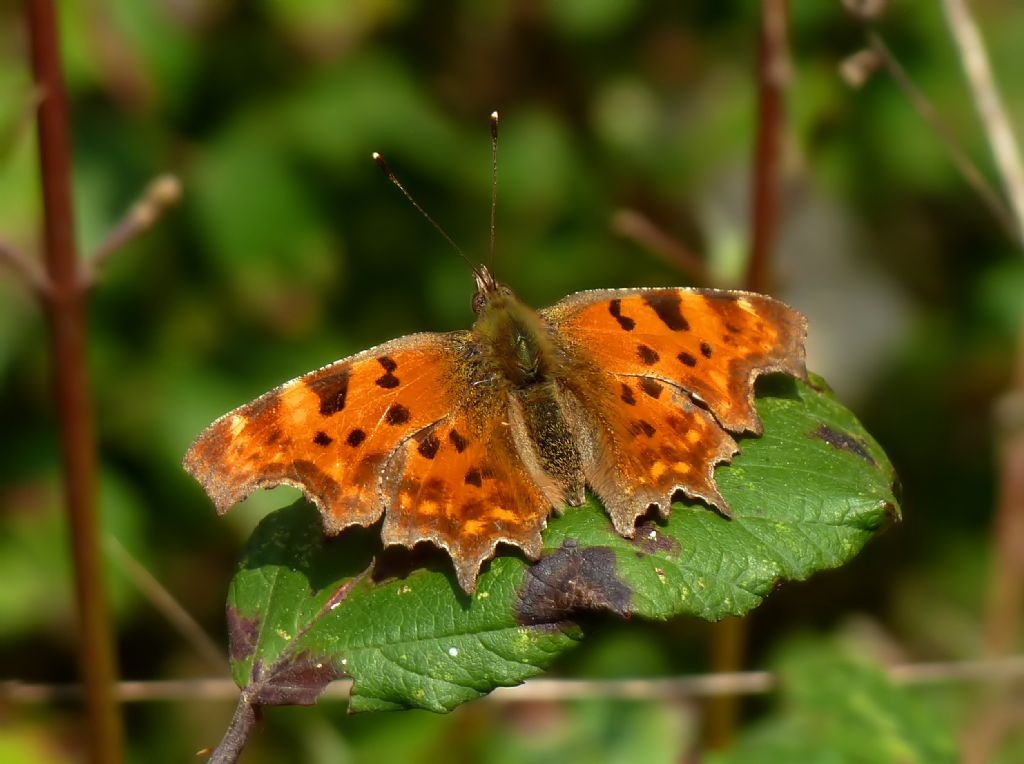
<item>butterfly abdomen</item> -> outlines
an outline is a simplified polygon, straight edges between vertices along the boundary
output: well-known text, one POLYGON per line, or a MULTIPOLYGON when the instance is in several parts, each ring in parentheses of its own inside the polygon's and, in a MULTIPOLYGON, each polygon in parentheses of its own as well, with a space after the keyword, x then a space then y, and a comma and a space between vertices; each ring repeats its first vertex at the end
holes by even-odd
POLYGON ((512 392, 510 405, 518 449, 532 457, 525 460, 528 464, 533 461, 543 474, 537 482, 542 485, 549 484, 545 491, 557 510, 565 504, 576 506, 583 504, 585 479, 581 456, 577 447, 573 428, 567 416, 556 382, 548 381, 543 384, 538 384, 512 392))

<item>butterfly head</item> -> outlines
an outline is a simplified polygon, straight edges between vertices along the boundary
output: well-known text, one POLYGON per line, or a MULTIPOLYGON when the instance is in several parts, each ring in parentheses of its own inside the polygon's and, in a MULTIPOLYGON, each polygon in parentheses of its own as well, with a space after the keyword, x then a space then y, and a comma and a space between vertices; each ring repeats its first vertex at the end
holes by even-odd
POLYGON ((501 306, 517 299, 511 289, 505 285, 497 282, 489 270, 485 265, 479 265, 474 268, 473 274, 476 288, 472 301, 473 313, 479 318, 490 308, 501 306))

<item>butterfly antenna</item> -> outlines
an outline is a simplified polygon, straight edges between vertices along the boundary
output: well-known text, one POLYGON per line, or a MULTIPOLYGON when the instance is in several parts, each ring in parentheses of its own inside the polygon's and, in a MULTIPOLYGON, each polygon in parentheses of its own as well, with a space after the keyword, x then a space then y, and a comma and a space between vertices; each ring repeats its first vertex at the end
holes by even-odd
POLYGON ((490 239, 489 262, 492 271, 494 266, 496 243, 496 217, 497 183, 498 167, 497 156, 499 111, 493 111, 490 116, 490 125, 492 156, 492 186, 490 220, 490 239))
POLYGON ((391 183, 395 185, 420 214, 439 232, 455 251, 459 255, 475 270, 474 264, 452 238, 422 207, 409 192, 398 179, 382 157, 378 152, 373 152, 372 157, 391 183))

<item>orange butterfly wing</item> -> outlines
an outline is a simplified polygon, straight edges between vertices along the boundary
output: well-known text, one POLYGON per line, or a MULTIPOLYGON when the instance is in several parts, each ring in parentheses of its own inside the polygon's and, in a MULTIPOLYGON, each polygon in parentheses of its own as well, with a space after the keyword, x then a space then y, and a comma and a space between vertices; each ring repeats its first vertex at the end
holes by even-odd
POLYGON ((451 552, 462 588, 472 592, 480 564, 492 555, 498 540, 517 544, 533 557, 540 552, 540 530, 551 507, 513 452, 500 409, 478 405, 464 361, 469 332, 414 335, 389 342, 292 380, 218 419, 197 438, 185 456, 184 468, 197 479, 222 513, 257 489, 285 484, 299 488, 321 511, 327 533, 336 533, 351 524, 372 525, 388 510, 383 532, 384 543, 411 546, 421 540, 430 540, 451 552), (477 402, 470 417, 467 401, 477 402))
POLYGON ((553 507, 529 474, 512 441, 507 416, 490 416, 488 412, 498 413, 498 405, 481 409, 463 409, 403 443, 384 488, 388 509, 382 533, 385 543, 409 546, 426 539, 450 552, 461 588, 472 593, 481 563, 493 556, 498 541, 517 545, 530 559, 539 556, 542 543, 541 532, 553 507))
POLYGON ((586 467, 587 481, 602 497, 619 532, 632 537, 634 520, 655 503, 665 512, 676 489, 730 512, 713 481, 714 465, 728 460, 738 449, 729 432, 762 432, 753 402, 753 383, 760 373, 779 372, 805 377, 803 344, 807 325, 802 315, 772 298, 752 293, 687 289, 641 289, 583 292, 568 297, 540 314, 555 327, 571 355, 578 355, 590 363, 564 380, 589 414, 595 443, 586 467))

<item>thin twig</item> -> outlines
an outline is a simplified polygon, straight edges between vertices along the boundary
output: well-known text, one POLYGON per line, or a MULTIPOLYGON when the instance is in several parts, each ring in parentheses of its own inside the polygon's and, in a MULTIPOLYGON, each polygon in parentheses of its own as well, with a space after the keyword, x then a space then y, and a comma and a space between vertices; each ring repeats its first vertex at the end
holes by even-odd
POLYGON ((9 242, 0 241, 0 264, 5 264, 29 285, 37 295, 44 298, 49 296, 50 290, 50 284, 45 271, 39 263, 29 257, 21 250, 9 242))
POLYGON ((168 209, 180 200, 182 189, 179 179, 175 175, 165 174, 158 177, 149 183, 143 193, 108 234, 94 252, 89 255, 82 267, 81 281, 86 289, 94 286, 103 267, 110 258, 114 254, 129 241, 151 228, 168 209))
POLYGON ((201 626, 160 582, 114 537, 108 534, 105 538, 105 546, 107 553, 113 557, 136 587, 212 668, 221 669, 227 665, 228 661, 227 657, 201 626))
MULTIPOLYGON (((992 534, 993 564, 985 623, 985 649, 992 655, 1004 654, 1012 649, 1020 630, 1022 608, 1024 604, 1024 414, 1024 328, 1019 329, 1014 379, 1010 390, 1003 398, 997 410, 1003 417, 999 448, 999 494, 992 534)), ((946 21, 957 46, 968 84, 1015 219, 1015 240, 1024 248, 1024 169, 1019 148, 992 73, 984 41, 966 3, 961 0, 943 0, 946 21)), ((963 740, 964 760, 970 763, 988 761, 1007 730, 1007 717, 994 712, 1008 699, 1004 690, 994 689, 979 705, 979 709, 963 740)))
POLYGON ((631 209, 620 209, 612 217, 612 228, 618 234, 637 243, 679 270, 695 285, 706 285, 710 283, 710 278, 704 263, 699 256, 670 236, 649 218, 639 211, 631 209))
MULTIPOLYGON (((516 687, 498 688, 479 702, 504 704, 511 703, 605 699, 615 700, 656 701, 680 700, 728 695, 756 695, 771 692, 779 685, 776 675, 766 671, 748 671, 722 674, 708 674, 649 679, 590 680, 586 679, 531 679, 516 687)), ((1024 680, 1024 654, 1003 657, 951 662, 895 664, 886 668, 887 675, 895 684, 914 686, 957 683, 1018 684, 1024 680)), ((126 703, 151 702, 223 702, 237 699, 239 691, 233 681, 227 677, 173 680, 123 681, 117 685, 119 701, 126 703)), ((34 684, 7 681, 0 683, 0 701, 7 703, 34 704, 64 702, 81 697, 81 686, 72 684, 34 684)), ((348 700, 353 680, 343 679, 332 682, 321 696, 322 700, 348 700)))
POLYGON ((903 92, 919 115, 941 140, 955 168, 988 208, 1008 236, 1016 240, 1017 230, 1012 213, 1001 196, 986 179, 970 158, 952 130, 929 100, 917 87, 891 50, 877 32, 870 29, 865 33, 871 50, 875 52, 895 83, 903 92))
POLYGON ((1018 146, 990 67, 987 51, 977 26, 964 0, 943 0, 947 23, 958 47, 962 64, 984 129, 1007 195, 1016 218, 1016 240, 1024 247, 1024 166, 1018 146))
POLYGON ((53 0, 30 0, 26 3, 34 79, 43 96, 38 108, 37 128, 44 215, 45 260, 51 288, 47 304, 55 382, 54 393, 59 422, 63 461, 65 502, 69 525, 79 623, 79 666, 86 692, 89 756, 94 763, 115 764, 122 759, 122 728, 115 696, 115 664, 112 634, 100 551, 96 502, 96 455, 86 356, 87 321, 84 296, 79 282, 70 184, 71 166, 67 100, 61 67, 57 20, 53 0))

